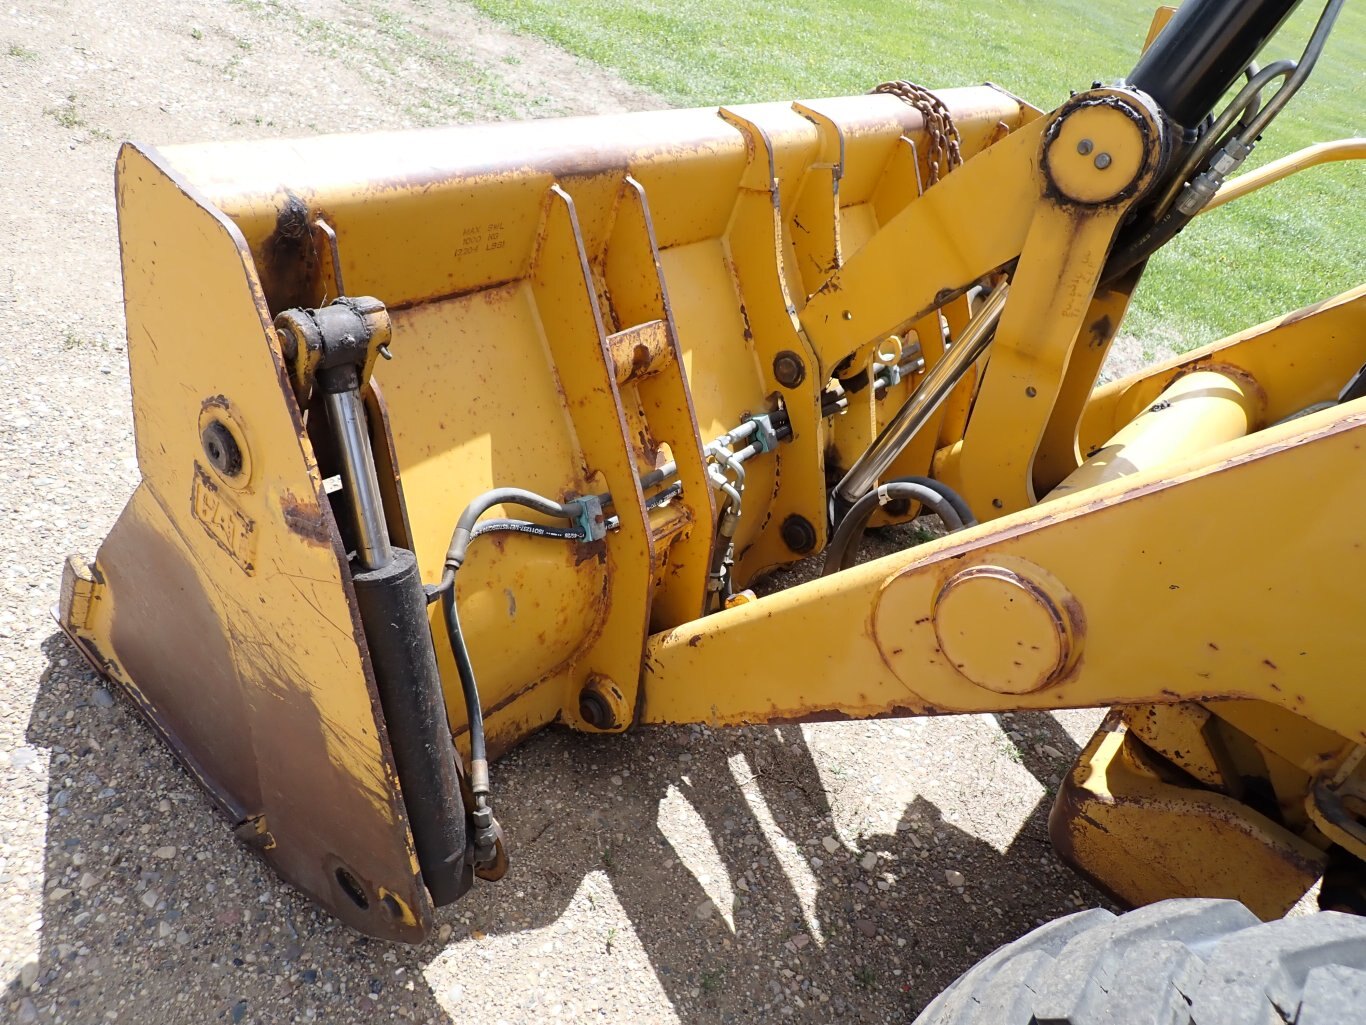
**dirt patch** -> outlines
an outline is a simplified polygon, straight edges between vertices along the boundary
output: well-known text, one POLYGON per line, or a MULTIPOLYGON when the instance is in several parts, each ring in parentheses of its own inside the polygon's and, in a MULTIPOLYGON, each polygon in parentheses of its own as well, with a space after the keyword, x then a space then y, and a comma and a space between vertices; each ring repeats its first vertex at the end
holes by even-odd
POLYGON ((11 330, 0 354, 0 646, 0 976, 0 1007, 17 1022, 531 1021, 905 1020, 975 958, 1044 919, 1098 899, 1054 858, 1044 833, 1049 791, 1097 717, 1091 713, 713 732, 701 728, 600 740, 546 733, 499 764, 500 809, 515 858, 510 876, 441 914, 440 937, 420 949, 390 947, 349 933, 279 882, 240 845, 154 735, 95 680, 49 619, 66 553, 95 550, 137 482, 122 320, 111 168, 119 139, 171 142, 416 126, 478 118, 579 113, 651 107, 651 98, 609 74, 450 3, 233 0, 223 3, 80 0, 13 4, 0 11, 0 181, 0 310, 11 330))

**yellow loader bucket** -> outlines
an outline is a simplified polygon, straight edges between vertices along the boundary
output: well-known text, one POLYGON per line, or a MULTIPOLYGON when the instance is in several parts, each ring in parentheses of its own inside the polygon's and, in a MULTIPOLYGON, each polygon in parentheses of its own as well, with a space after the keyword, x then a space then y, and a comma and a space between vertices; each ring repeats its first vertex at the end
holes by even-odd
MULTIPOLYGON (((57 618, 95 668, 123 686, 248 843, 285 878, 360 931, 395 940, 420 941, 437 906, 508 870, 488 762, 548 722, 596 733, 664 723, 732 724, 1117 705, 1067 781, 1052 826, 1065 854, 1128 901, 1214 891, 1276 914, 1333 864, 1366 859, 1366 692, 1355 685, 1366 641, 1323 610, 1361 607, 1354 585, 1366 575, 1356 511, 1366 504, 1366 477, 1355 471, 1366 425, 1366 289, 1360 288, 1098 389, 1098 374, 1150 254, 1208 205, 1264 127, 1257 74, 1227 122, 1228 147, 1212 154, 1194 133, 1278 22, 1241 25, 1238 5, 1202 0, 1181 17, 1234 19, 1218 33, 1161 34, 1127 81, 1078 93, 1047 115, 992 85, 932 93, 904 82, 845 98, 428 131, 120 151, 117 190, 140 485, 94 560, 69 560, 57 618), (945 523, 946 537, 854 566, 865 526, 906 521, 923 508, 945 523), (1312 530, 1271 532, 1253 511, 1281 494, 1314 495, 1312 530), (760 598, 751 586, 771 571, 826 550, 826 575, 760 598), (1234 57, 1188 62, 1190 46, 1234 57)), ((1282 164, 1236 186, 1239 196, 1292 172, 1282 164)))
MULTIPOLYGON (((586 730, 622 730, 635 719, 645 638, 704 613, 717 513, 703 445, 759 416, 776 416, 795 441, 751 462, 734 547, 738 585, 824 545, 824 476, 842 456, 814 431, 830 370, 799 331, 794 306, 923 190, 930 141, 921 112, 892 94, 827 100, 415 132, 120 151, 116 181, 141 484, 93 563, 69 563, 59 619, 96 667, 123 685, 248 842, 285 877, 359 930, 414 941, 430 923, 430 890, 443 869, 418 863, 409 823, 420 790, 430 820, 459 792, 446 758, 396 771, 393 720, 347 562, 361 540, 326 414, 336 397, 318 384, 317 354, 274 323, 284 310, 325 309, 338 297, 377 296, 370 312, 348 314, 373 329, 357 365, 383 523, 393 548, 415 555, 410 574, 429 586, 440 581, 452 523, 472 497, 508 483, 562 500, 610 493, 611 535, 567 546, 509 532, 472 548, 458 588, 493 754, 555 719, 586 730), (677 467, 667 501, 640 481, 670 462, 677 467)), ((966 157, 1018 128, 1037 113, 997 88, 945 92, 966 157)), ((467 713, 450 647, 431 640, 453 735, 463 740, 467 713)), ((870 414, 848 439, 855 454, 877 426, 870 414)), ((880 405, 894 407, 910 383, 880 387, 880 405)), ((468 867, 458 866, 441 899, 468 885, 468 867)))

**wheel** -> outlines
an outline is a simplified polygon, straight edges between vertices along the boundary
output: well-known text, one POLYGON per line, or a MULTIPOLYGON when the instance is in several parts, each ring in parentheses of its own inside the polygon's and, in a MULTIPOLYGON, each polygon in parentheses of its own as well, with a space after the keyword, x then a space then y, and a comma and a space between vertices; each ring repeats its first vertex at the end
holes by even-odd
POLYGON ((1361 1025, 1366 1022, 1366 919, 1333 911, 1263 923, 1237 901, 1212 899, 1170 899, 1118 916, 1099 908, 1060 918, 993 952, 941 993, 916 1019, 915 1025, 1272 1025, 1361 1025))

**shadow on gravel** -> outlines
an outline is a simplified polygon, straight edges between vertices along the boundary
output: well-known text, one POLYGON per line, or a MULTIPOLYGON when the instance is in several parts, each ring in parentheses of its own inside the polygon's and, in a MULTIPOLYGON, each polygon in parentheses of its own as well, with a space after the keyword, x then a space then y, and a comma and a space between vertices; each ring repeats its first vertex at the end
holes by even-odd
MULTIPOLYGON (((1068 894, 1083 887, 1056 859, 1046 838, 1047 797, 1041 801, 1004 854, 943 820, 936 806, 917 797, 891 833, 861 837, 858 850, 829 849, 818 841, 832 832, 826 791, 800 728, 650 731, 615 738, 591 738, 547 730, 498 763, 499 808, 515 863, 501 885, 480 885, 461 902, 438 913, 449 937, 413 949, 365 939, 346 930, 283 885, 233 839, 193 782, 126 702, 112 699, 59 632, 43 644, 49 661, 29 724, 28 743, 51 751, 40 958, 4 995, 21 1022, 165 1022, 536 1021, 548 1019, 552 999, 530 974, 503 978, 496 1007, 479 1006, 474 980, 501 938, 553 926, 571 907, 590 873, 603 872, 678 1019, 690 1023, 790 1020, 908 1021, 937 991, 990 950, 1049 918, 1074 910, 1068 894), (728 876, 731 907, 716 907, 660 825, 660 802, 681 797, 696 810, 728 876), (423 969, 450 955, 470 958, 460 993, 433 994, 423 969), (803 895, 789 877, 794 858, 816 884, 803 895), (971 880, 955 889, 947 872, 962 867, 971 880), (868 852, 878 852, 877 873, 859 866, 868 852), (750 770, 746 779, 732 767, 739 755, 750 770), (774 853, 775 845, 788 850, 786 870, 774 853)), ((591 1020, 623 1020, 605 987, 638 967, 618 962, 624 938, 576 927, 570 955, 603 1007, 591 1020)), ((1037 753, 1044 743, 1070 756, 1077 748, 1047 715, 1017 715, 1002 721, 1024 764, 1049 788, 1060 768, 1037 753)))

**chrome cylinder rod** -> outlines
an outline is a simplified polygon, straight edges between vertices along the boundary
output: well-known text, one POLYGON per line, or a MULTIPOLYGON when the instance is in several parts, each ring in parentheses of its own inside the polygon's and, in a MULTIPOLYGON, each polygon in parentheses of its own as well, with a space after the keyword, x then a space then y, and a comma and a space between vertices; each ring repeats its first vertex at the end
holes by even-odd
POLYGON ((327 411, 337 444, 343 486, 354 512, 356 552, 360 570, 381 569, 392 561, 393 555, 384 515, 368 432, 366 415, 357 389, 325 393, 327 411))
POLYGON ((929 371, 921 383, 841 480, 836 490, 840 498, 852 503, 869 491, 951 392, 966 371, 982 354, 989 343, 1006 301, 1009 285, 1003 284, 995 290, 965 328, 962 336, 929 371))

